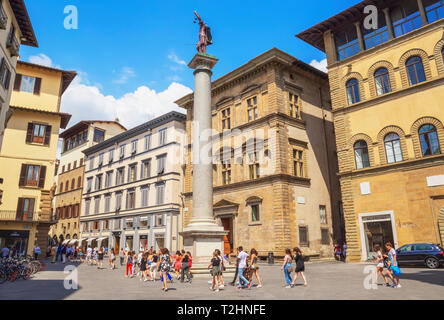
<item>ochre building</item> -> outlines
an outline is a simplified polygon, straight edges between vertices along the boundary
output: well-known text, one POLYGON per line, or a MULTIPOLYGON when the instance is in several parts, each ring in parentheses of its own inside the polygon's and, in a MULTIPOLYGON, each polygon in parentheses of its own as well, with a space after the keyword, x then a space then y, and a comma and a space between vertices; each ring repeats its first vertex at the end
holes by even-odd
POLYGON ((444 2, 437 0, 405 0, 401 1, 364 1, 325 21, 299 34, 298 37, 325 52, 327 57, 339 164, 339 174, 343 200, 349 261, 355 262, 370 259, 374 254, 373 246, 390 241, 397 247, 407 244, 421 242, 444 243, 444 24, 444 2), (377 3, 378 24, 375 29, 366 29, 364 7, 377 3))
MULTIPOLYGON (((254 247, 262 258, 270 252, 282 258, 286 248, 301 247, 305 254, 316 256, 332 256, 332 238, 340 239, 339 183, 336 177, 337 165, 334 150, 333 127, 327 75, 278 49, 271 49, 212 83, 212 125, 214 130, 212 151, 214 193, 213 200, 215 217, 228 233, 224 241, 225 254, 235 253, 235 248, 242 245, 247 251, 254 247)), ((193 126, 193 93, 175 102, 187 110, 187 122, 188 156, 185 172, 184 213, 184 226, 189 224, 192 214, 192 168, 191 141, 193 126)))
POLYGON ((30 254, 37 243, 45 255, 48 242, 48 232, 53 220, 51 212, 51 203, 55 189, 53 180, 54 176, 58 143, 59 130, 67 127, 71 115, 60 112, 60 103, 62 95, 76 75, 74 71, 65 71, 25 62, 18 61, 13 93, 11 97, 10 109, 13 113, 6 126, 2 148, 0 155, 0 176, 4 177, 3 188, 4 186, 3 200, 0 206, 0 228, 5 236, 1 239, 16 255, 30 254))

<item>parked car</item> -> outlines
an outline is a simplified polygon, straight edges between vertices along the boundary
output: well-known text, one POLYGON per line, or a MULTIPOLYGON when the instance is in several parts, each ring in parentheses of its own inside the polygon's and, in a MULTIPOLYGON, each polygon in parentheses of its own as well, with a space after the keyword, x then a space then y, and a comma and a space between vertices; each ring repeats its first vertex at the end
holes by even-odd
POLYGON ((416 243, 405 245, 397 249, 397 258, 399 266, 416 265, 424 265, 431 269, 435 269, 444 263, 444 249, 437 245, 430 243, 416 243))

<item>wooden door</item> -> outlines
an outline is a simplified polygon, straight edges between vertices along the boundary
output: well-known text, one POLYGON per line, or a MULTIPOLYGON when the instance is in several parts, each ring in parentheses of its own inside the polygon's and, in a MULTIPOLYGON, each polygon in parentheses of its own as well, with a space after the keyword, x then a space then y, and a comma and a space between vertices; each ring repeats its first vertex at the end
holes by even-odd
POLYGON ((224 231, 228 231, 227 235, 224 236, 224 254, 231 254, 232 250, 232 228, 233 224, 232 222, 232 218, 221 218, 221 221, 224 228, 224 231))

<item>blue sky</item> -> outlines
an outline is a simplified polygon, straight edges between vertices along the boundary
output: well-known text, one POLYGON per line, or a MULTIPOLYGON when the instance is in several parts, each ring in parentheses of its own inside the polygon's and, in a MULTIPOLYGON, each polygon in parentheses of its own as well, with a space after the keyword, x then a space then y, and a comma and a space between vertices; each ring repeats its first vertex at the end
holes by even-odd
MULTIPOLYGON (((214 79, 234 69, 272 47, 277 47, 308 63, 315 59, 324 60, 324 54, 294 37, 295 34, 359 2, 355 0, 327 1, 230 1, 206 1, 202 0, 184 1, 132 0, 128 1, 102 0, 25 0, 39 44, 39 48, 21 47, 21 60, 44 61, 50 65, 80 72, 79 83, 96 88, 102 97, 112 97, 119 100, 143 87, 157 94, 167 91, 173 82, 189 89, 193 87, 193 75, 186 65, 196 52, 195 47, 198 39, 198 25, 193 23, 193 9, 197 11, 212 29, 214 44, 208 48, 208 52, 217 56, 220 60, 214 71, 214 79), (63 11, 66 5, 74 5, 78 8, 79 18, 78 30, 66 30, 63 26, 65 15, 63 11), (43 59, 35 60, 36 56, 43 59)), ((81 109, 74 119, 100 116, 100 113, 90 115, 81 109)), ((122 116, 116 107, 105 116, 122 116)), ((183 88, 177 85, 175 96, 188 92, 183 88)), ((67 111, 74 113, 73 106, 69 106, 67 111)), ((154 111, 146 117, 156 116, 154 111)), ((138 121, 124 120, 132 124, 138 121)))

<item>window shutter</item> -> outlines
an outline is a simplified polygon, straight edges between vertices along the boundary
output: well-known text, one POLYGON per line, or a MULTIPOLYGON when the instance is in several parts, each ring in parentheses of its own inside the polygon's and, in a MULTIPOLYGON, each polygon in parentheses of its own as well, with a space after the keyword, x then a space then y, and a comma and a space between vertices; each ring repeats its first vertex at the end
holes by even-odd
POLYGON ((44 188, 45 183, 46 171, 46 166, 41 166, 40 170, 39 183, 39 188, 44 188))
POLYGON ((28 212, 32 214, 33 214, 34 210, 35 199, 31 198, 33 199, 29 199, 29 208, 28 212))
POLYGON ((32 137, 33 133, 34 125, 33 123, 28 123, 27 133, 26 137, 26 141, 27 143, 31 143, 32 141, 32 137))
POLYGON ((24 199, 22 198, 18 198, 18 200, 16 216, 20 218, 20 220, 23 216, 23 211, 24 199))
POLYGON ((8 68, 5 82, 5 84, 4 84, 6 89, 10 89, 9 88, 11 77, 11 72, 8 68))
POLYGON ((19 179, 19 186, 25 186, 26 184, 26 178, 27 166, 26 164, 22 164, 21 171, 19 179))
POLYGON ((46 126, 45 137, 44 144, 47 145, 51 144, 50 143, 51 128, 53 128, 49 125, 46 126))
POLYGON ((41 85, 42 79, 38 77, 35 80, 34 90, 34 94, 36 95, 40 95, 41 85))
POLYGON ((17 73, 15 79, 14 83, 14 87, 13 90, 16 91, 20 91, 20 87, 21 83, 22 75, 17 73))
POLYGON ((2 57, 0 65, 0 75, 5 67, 6 61, 5 63, 5 59, 6 58, 2 57))

